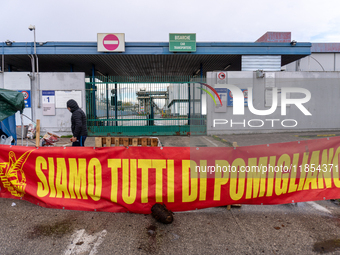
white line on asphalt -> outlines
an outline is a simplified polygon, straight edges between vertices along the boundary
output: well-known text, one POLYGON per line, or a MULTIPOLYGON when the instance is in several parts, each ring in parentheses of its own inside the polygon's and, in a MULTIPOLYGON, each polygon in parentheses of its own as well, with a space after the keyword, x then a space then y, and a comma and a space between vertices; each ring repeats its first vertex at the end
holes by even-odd
POLYGON ((69 255, 73 254, 73 251, 80 239, 83 235, 85 231, 85 229, 83 229, 78 231, 77 231, 73 234, 71 238, 72 238, 71 244, 68 246, 66 252, 65 250, 65 255, 69 255))
POLYGON ((216 147, 217 147, 219 146, 215 143, 211 141, 207 138, 204 136, 203 137, 203 138, 211 143, 216 147))
POLYGON ((106 236, 107 232, 108 231, 104 230, 99 234, 99 236, 96 243, 94 243, 94 245, 89 255, 93 255, 97 254, 98 250, 97 252, 97 246, 98 248, 100 244, 104 241, 104 237, 106 236))
POLYGON ((66 255, 70 255, 83 254, 89 252, 89 255, 94 255, 98 253, 97 249, 102 242, 104 241, 104 237, 105 237, 107 233, 106 229, 93 235, 88 235, 86 234, 84 229, 76 231, 72 236, 71 239, 72 240, 70 244, 64 254, 66 255))
POLYGON ((331 211, 330 211, 326 208, 312 201, 310 202, 305 202, 308 204, 313 207, 317 210, 331 214, 331 211))
POLYGON ((184 211, 180 211, 174 212, 175 214, 182 213, 215 213, 221 211, 221 207, 210 207, 208 208, 198 209, 194 210, 184 211))

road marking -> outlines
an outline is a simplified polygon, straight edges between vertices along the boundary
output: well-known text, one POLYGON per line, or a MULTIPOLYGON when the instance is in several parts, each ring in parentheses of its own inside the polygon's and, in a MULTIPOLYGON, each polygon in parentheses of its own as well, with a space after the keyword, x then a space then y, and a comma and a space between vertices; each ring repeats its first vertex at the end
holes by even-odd
POLYGON ((71 238, 72 238, 71 244, 68 246, 66 252, 65 250, 65 255, 71 255, 75 247, 79 240, 83 235, 85 231, 84 229, 77 231, 73 234, 71 238))
POLYGON ((208 207, 210 208, 205 208, 193 210, 183 211, 178 211, 174 212, 175 214, 182 213, 211 213, 222 212, 220 211, 224 208, 221 209, 221 207, 208 207))
POLYGON ((98 250, 97 252, 97 246, 98 248, 100 244, 104 241, 104 237, 106 236, 107 232, 108 231, 104 230, 99 234, 99 236, 96 243, 94 243, 94 245, 89 255, 93 255, 97 254, 98 250))
POLYGON ((216 147, 217 147, 219 146, 215 143, 211 141, 207 138, 204 136, 203 137, 203 138, 211 143, 216 147))
POLYGON ((331 211, 330 211, 326 208, 312 201, 310 202, 305 202, 308 204, 313 207, 317 210, 331 214, 331 211))
POLYGON ((85 233, 85 229, 84 229, 76 231, 71 238, 71 242, 64 254, 65 255, 70 255, 83 254, 89 252, 89 255, 94 255, 98 253, 97 249, 102 242, 104 241, 104 237, 106 236, 107 232, 108 231, 104 230, 93 235, 89 235, 85 233))

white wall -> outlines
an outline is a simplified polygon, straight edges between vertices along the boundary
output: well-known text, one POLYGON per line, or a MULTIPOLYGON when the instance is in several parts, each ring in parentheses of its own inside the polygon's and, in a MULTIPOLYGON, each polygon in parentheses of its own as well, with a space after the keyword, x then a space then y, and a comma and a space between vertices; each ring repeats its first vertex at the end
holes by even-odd
MULTIPOLYGON (((66 91, 76 90, 77 91, 81 91, 81 96, 82 100, 81 104, 84 111, 86 110, 85 91, 85 73, 39 73, 40 83, 40 91, 38 91, 37 82, 31 81, 28 75, 30 73, 22 72, 6 72, 4 73, 0 73, 0 87, 7 89, 18 90, 31 90, 31 104, 32 108, 30 113, 28 109, 23 110, 29 117, 33 116, 33 120, 40 119, 42 132, 48 131, 57 133, 61 135, 66 135, 71 134, 71 114, 67 109, 65 104, 65 108, 56 108, 56 115, 52 116, 44 116, 43 112, 41 95, 43 90, 66 91), (39 103, 38 102, 40 96, 40 107, 38 107, 39 103)), ((26 125, 32 121, 25 119, 24 124, 26 125)), ((20 119, 17 119, 17 125, 21 124, 20 119)))
POLYGON ((286 67, 286 71, 340 71, 340 53, 313 53, 309 56, 304 57, 300 61, 300 65, 301 66, 297 67, 297 63, 298 61, 293 62, 285 66, 286 67))
MULTIPOLYGON (((81 103, 83 111, 86 112, 85 89, 85 73, 40 73, 40 90, 56 90, 65 91, 74 90, 81 91, 82 102, 81 103)), ((36 114, 36 119, 40 119, 42 128, 56 132, 62 134, 71 134, 71 124, 70 117, 71 119, 71 114, 67 109, 65 104, 65 108, 56 108, 56 116, 44 116, 42 108, 37 108, 37 104, 35 104, 36 114)), ((80 104, 80 102, 77 103, 80 104)))
MULTIPOLYGON (((233 115, 233 107, 228 105, 226 113, 215 112, 215 106, 212 100, 207 99, 208 110, 207 111, 207 131, 209 135, 216 134, 247 133, 279 132, 288 131, 327 130, 331 130, 340 129, 340 115, 339 111, 340 107, 340 72, 273 72, 274 78, 270 81, 266 78, 256 78, 256 72, 227 72, 227 83, 235 85, 240 88, 244 88, 253 87, 253 104, 255 109, 264 110, 271 108, 265 106, 265 96, 266 86, 270 85, 279 89, 283 87, 293 87, 304 88, 310 91, 311 95, 311 100, 303 105, 313 116, 306 116, 294 105, 288 106, 286 115, 281 115, 281 108, 279 105, 275 112, 267 116, 258 116, 249 111, 249 107, 245 107, 244 115, 233 115), (292 118, 298 122, 298 126, 289 128, 281 126, 281 121, 292 118), (249 127, 248 121, 254 119, 263 120, 265 124, 263 127, 255 128, 249 127), (224 119, 229 122, 224 125, 216 125, 213 127, 213 119, 224 119), (279 121, 275 121, 274 127, 271 127, 271 122, 266 121, 266 119, 278 119, 279 121), (231 120, 242 124, 245 120, 246 125, 240 124, 230 125, 231 120)), ((216 72, 211 72, 207 73, 207 83, 211 85, 216 85, 216 72)), ((305 97, 304 95, 296 93, 292 93, 288 96, 292 99, 305 97)), ((252 122, 252 125, 259 125, 259 122, 252 122)), ((292 125, 292 122, 285 122, 286 125, 292 125)))

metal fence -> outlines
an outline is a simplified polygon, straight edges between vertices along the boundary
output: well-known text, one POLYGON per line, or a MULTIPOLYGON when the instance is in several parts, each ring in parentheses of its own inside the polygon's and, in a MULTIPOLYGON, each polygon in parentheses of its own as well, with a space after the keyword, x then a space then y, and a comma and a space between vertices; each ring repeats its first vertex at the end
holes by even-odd
POLYGON ((173 135, 206 134, 205 117, 200 114, 201 102, 200 92, 196 90, 196 99, 194 88, 200 85, 191 77, 146 77, 94 77, 86 78, 86 99, 88 124, 88 128, 91 135, 156 135, 173 135), (196 115, 190 114, 192 111, 196 115))

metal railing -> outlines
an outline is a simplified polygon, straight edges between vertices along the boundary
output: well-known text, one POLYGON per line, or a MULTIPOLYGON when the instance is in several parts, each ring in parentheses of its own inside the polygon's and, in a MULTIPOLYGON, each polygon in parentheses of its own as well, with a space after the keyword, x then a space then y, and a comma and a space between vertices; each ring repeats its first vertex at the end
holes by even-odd
MULTIPOLYGON (((199 113, 201 105, 200 98, 200 91, 196 91, 196 98, 192 98, 195 93, 191 92, 195 86, 192 77, 175 77, 171 76, 157 77, 92 77, 86 79, 86 107, 89 131, 94 134, 104 132, 116 134, 121 132, 124 136, 126 132, 138 135, 142 135, 142 133, 167 134, 190 133, 190 124, 191 120, 190 111, 194 108, 193 112, 199 113), (146 132, 147 128, 150 132, 146 132)), ((197 115, 192 116, 199 120, 200 126, 204 125, 204 117, 197 115)))

